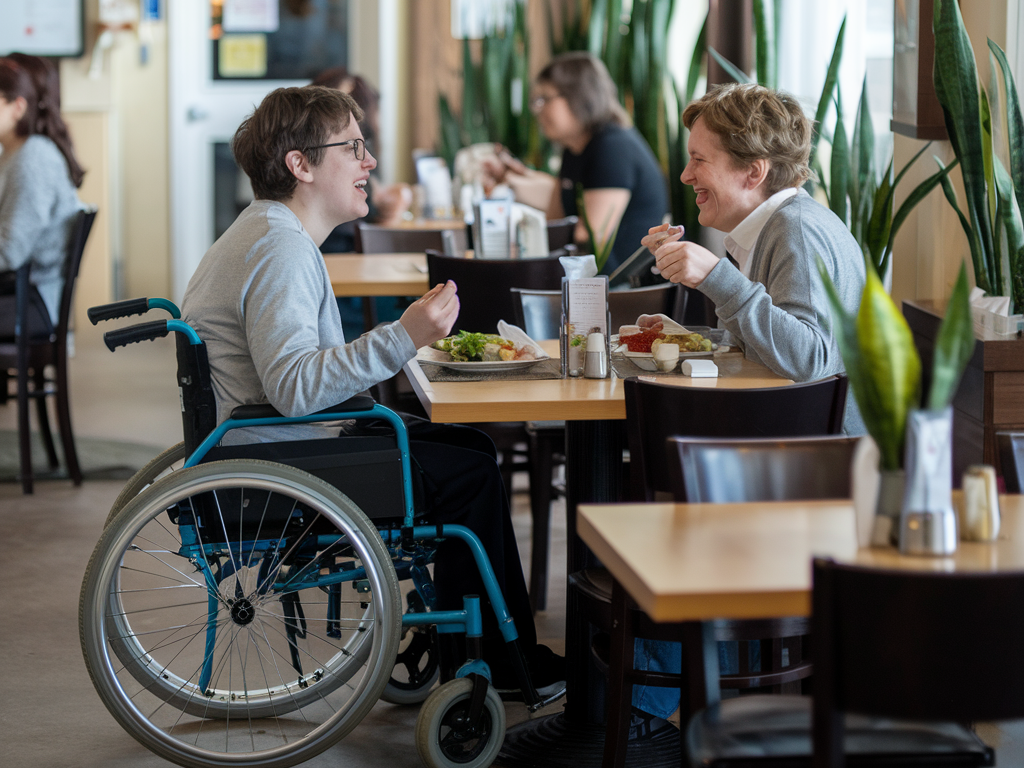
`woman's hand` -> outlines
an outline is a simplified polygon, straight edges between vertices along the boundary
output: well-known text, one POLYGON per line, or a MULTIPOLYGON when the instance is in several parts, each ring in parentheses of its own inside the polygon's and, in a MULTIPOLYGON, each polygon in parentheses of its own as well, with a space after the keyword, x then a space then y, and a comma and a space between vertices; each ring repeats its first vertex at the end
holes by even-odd
POLYGON ((450 332, 458 316, 460 306, 455 283, 450 280, 443 284, 439 284, 411 304, 402 315, 399 321, 408 333, 417 349, 447 336, 450 332))
POLYGON ((650 229, 648 235, 640 242, 655 254, 657 266, 662 276, 674 283, 679 283, 689 287, 697 287, 718 264, 719 258, 705 248, 692 242, 679 240, 683 234, 683 227, 661 226, 650 229))

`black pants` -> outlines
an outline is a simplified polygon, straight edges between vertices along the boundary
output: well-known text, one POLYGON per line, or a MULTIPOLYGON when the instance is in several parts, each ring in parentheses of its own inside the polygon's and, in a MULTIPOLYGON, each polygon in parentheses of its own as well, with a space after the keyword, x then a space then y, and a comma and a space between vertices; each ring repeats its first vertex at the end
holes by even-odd
MULTIPOLYGON (((423 513, 432 522, 464 525, 478 536, 490 560, 497 580, 517 629, 522 649, 529 655, 536 644, 536 631, 517 544, 511 522, 508 498, 498 468, 495 448, 490 438, 479 430, 460 425, 436 424, 403 413, 409 432, 411 453, 420 470, 423 483, 423 513)), ((465 594, 481 595, 483 606, 485 656, 490 656, 502 642, 493 611, 487 601, 477 566, 467 545, 459 540, 447 540, 440 545, 435 557, 434 576, 439 610, 461 610, 465 594)))

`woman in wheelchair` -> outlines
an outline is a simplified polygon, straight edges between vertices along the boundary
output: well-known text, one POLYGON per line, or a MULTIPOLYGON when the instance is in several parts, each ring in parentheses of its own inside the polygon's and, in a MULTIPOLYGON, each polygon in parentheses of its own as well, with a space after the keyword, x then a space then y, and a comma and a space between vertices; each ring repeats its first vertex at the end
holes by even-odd
MULTIPOLYGON (((366 183, 376 162, 366 148, 357 123, 362 113, 351 98, 333 89, 311 86, 277 89, 238 128, 233 141, 234 158, 250 178, 256 198, 206 254, 187 287, 181 314, 206 343, 220 422, 238 406, 268 403, 286 416, 310 414, 343 401, 396 374, 419 348, 449 334, 460 308, 455 284, 438 285, 410 306, 397 322, 381 326, 346 345, 331 284, 318 245, 338 224, 367 215, 366 183)), ((423 487, 421 516, 435 523, 460 523, 476 533, 486 550, 516 626, 535 686, 541 695, 564 682, 564 661, 538 643, 505 493, 490 440, 480 432, 464 426, 432 424, 408 419, 411 453, 423 487)), ((463 542, 445 541, 437 551, 434 576, 439 609, 459 609, 465 593, 485 594, 471 554, 463 542)), ((331 438, 338 436, 338 425, 311 425, 229 431, 224 443, 331 438)), ((485 609, 483 657, 491 666, 497 689, 517 687, 493 613, 485 609)))

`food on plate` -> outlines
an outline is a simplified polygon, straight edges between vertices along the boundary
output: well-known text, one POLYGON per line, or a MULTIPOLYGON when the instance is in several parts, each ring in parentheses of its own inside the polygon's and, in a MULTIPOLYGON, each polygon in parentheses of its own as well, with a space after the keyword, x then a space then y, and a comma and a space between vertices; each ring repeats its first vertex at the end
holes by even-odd
POLYGON ((429 345, 433 348, 448 353, 454 362, 490 362, 537 359, 534 350, 528 345, 517 346, 514 342, 494 334, 475 333, 461 330, 458 334, 441 339, 429 345))
POLYGON ((633 334, 624 336, 620 335, 619 340, 621 344, 625 344, 629 352, 651 353, 653 342, 659 339, 662 335, 660 329, 656 330, 650 329, 633 334))
POLYGON ((711 352, 715 347, 710 340, 698 333, 664 333, 662 324, 658 323, 633 334, 627 335, 620 335, 619 340, 620 344, 625 344, 629 352, 652 353, 661 343, 669 343, 678 344, 681 352, 711 352))

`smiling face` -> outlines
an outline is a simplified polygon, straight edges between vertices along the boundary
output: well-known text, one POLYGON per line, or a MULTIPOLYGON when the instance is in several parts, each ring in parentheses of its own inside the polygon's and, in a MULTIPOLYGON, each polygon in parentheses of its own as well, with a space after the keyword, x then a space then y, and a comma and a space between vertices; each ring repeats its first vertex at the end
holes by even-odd
MULTIPOLYGON (((333 222, 332 226, 364 217, 368 214, 367 187, 370 173, 378 164, 368 149, 361 161, 357 159, 353 145, 324 147, 321 163, 311 169, 325 216, 333 222)), ((348 126, 339 132, 332 133, 324 144, 330 144, 363 138, 358 124, 352 119, 348 126)))
POLYGON ((691 126, 688 144, 690 159, 681 176, 682 182, 693 187, 696 194, 696 203, 700 211, 698 219, 701 224, 725 232, 730 232, 767 198, 763 178, 759 184, 756 173, 752 173, 753 167, 738 166, 735 160, 723 147, 718 135, 705 128, 703 120, 699 118, 691 126))

